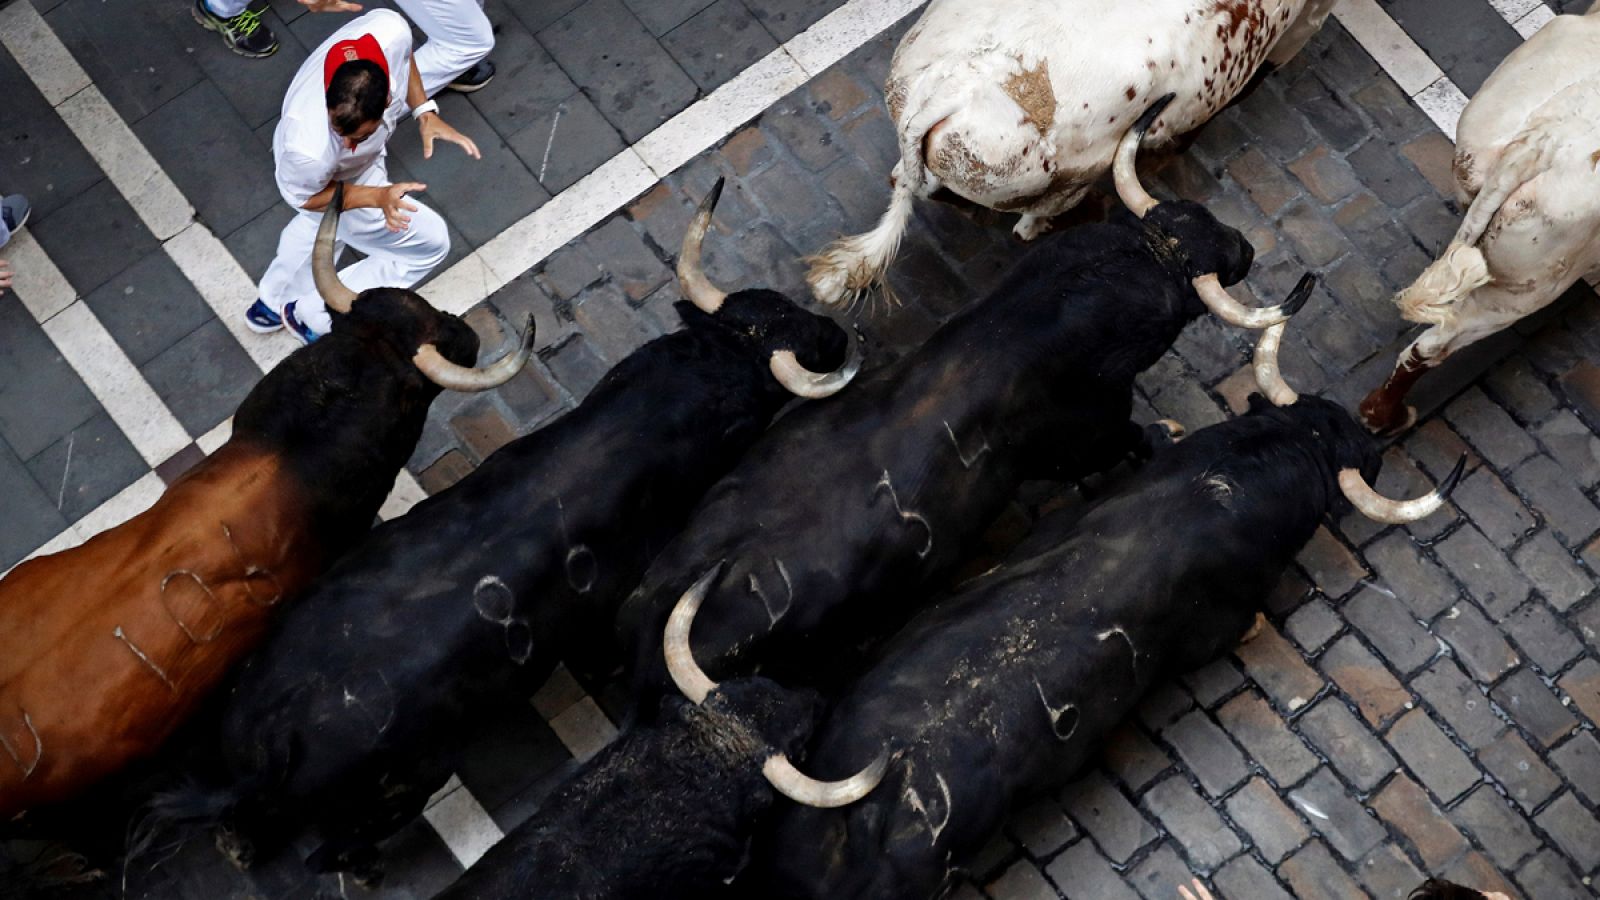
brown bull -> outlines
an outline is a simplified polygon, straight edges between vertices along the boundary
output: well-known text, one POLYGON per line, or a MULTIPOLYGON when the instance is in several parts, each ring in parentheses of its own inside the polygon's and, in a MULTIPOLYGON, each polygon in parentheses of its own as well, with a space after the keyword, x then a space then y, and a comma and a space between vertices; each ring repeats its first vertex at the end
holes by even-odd
POLYGON ((260 639, 276 607, 292 597, 365 532, 419 437, 429 404, 442 388, 482 391, 513 377, 531 352, 531 327, 519 351, 483 370, 470 369, 478 339, 461 320, 436 310, 410 290, 374 289, 356 296, 339 282, 332 266, 336 215, 327 215, 316 251, 317 285, 335 314, 333 332, 290 356, 255 387, 236 412, 231 440, 173 484, 149 511, 70 550, 25 562, 0 581, 0 823, 30 809, 65 799, 158 748, 236 661, 260 639))

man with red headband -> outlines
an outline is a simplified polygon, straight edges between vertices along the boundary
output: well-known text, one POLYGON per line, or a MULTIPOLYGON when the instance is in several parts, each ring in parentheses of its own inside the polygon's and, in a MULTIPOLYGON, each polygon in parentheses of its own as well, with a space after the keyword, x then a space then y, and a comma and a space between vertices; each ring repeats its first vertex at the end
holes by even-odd
POLYGON ((442 261, 450 249, 445 223, 437 213, 405 196, 427 186, 409 181, 391 185, 386 168, 386 143, 407 113, 419 123, 424 157, 430 159, 436 139, 460 145, 474 160, 481 157, 475 143, 441 120, 436 102, 428 100, 412 49, 411 30, 405 19, 392 10, 375 10, 351 21, 314 50, 291 82, 273 140, 276 179, 281 195, 300 213, 282 230, 275 258, 260 283, 260 298, 245 312, 248 325, 257 332, 271 332, 286 325, 307 343, 329 330, 330 318, 313 283, 310 260, 316 232, 338 182, 346 184, 338 234, 339 243, 360 250, 367 258, 341 271, 341 279, 356 292, 375 287, 412 287, 442 261))

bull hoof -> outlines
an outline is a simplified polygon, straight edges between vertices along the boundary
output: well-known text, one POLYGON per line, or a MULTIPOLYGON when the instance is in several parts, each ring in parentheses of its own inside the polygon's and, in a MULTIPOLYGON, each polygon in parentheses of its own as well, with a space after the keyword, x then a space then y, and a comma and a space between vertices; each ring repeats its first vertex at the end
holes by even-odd
POLYGON ((1013 228, 1013 233, 1015 237, 1024 242, 1031 242, 1051 230, 1051 219, 1044 217, 1024 214, 1013 228))
POLYGON ((1258 637, 1267 625, 1267 619, 1263 613, 1258 612, 1254 621, 1249 629, 1241 638, 1239 642, 1241 645, 1251 641, 1258 637))
POLYGON ((1162 419, 1154 423, 1166 431, 1169 439, 1172 443, 1176 443, 1183 439, 1187 433, 1185 426, 1181 423, 1173 419, 1162 419))
POLYGON ((1416 409, 1412 406, 1403 404, 1395 407, 1369 406, 1364 403, 1360 410, 1360 416, 1363 423, 1368 430, 1381 437, 1389 437, 1408 430, 1417 423, 1418 415, 1416 409))
POLYGON ((215 846, 237 869, 243 872, 250 870, 256 856, 254 844, 230 828, 219 828, 215 834, 215 846))

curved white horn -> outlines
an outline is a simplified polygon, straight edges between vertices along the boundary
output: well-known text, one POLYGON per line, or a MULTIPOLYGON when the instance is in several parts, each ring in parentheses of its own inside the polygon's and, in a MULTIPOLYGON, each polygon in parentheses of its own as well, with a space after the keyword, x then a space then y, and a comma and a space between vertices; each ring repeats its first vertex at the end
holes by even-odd
POLYGON ((333 196, 325 209, 314 245, 312 257, 312 269, 315 286, 327 307, 342 314, 348 314, 358 295, 346 286, 339 277, 335 264, 335 246, 337 229, 343 196, 343 182, 336 182, 333 196))
POLYGON ((710 585, 721 571, 723 563, 719 562, 696 581, 680 598, 669 617, 664 634, 664 654, 669 675, 682 694, 698 706, 717 685, 700 668, 694 659, 690 642, 690 633, 694 619, 709 590, 710 585))
MULTIPOLYGON (((1288 406, 1298 401, 1298 395, 1282 377, 1278 359, 1278 353, 1287 321, 1268 326, 1262 332, 1254 353, 1253 368, 1257 385, 1266 398, 1277 406, 1288 406)), ((1298 310, 1304 303, 1315 284, 1315 277, 1309 274, 1303 276, 1283 306, 1298 310)))
POLYGON ((678 259, 677 272, 680 285, 685 295, 696 307, 708 313, 716 313, 727 297, 726 293, 711 283, 704 273, 701 258, 701 251, 705 235, 711 223, 713 212, 724 186, 724 179, 719 177, 712 189, 703 200, 685 234, 678 259))
POLYGON ((1155 101, 1128 130, 1120 141, 1114 156, 1112 169, 1115 188, 1124 205, 1141 218, 1159 202, 1144 189, 1139 181, 1136 168, 1136 162, 1140 144, 1157 117, 1176 96, 1170 93, 1155 101))
POLYGON ((763 765, 763 774, 776 790, 797 803, 817 808, 834 808, 850 804, 862 798, 877 786, 886 773, 891 757, 885 752, 866 768, 847 779, 831 782, 823 782, 803 774, 782 754, 771 756, 763 765))
POLYGON ((1215 272, 1193 278, 1192 284, 1200 298, 1211 312, 1229 324, 1249 329, 1263 329, 1285 321, 1301 308, 1309 298, 1315 279, 1311 274, 1304 275, 1286 302, 1276 306, 1251 308, 1245 306, 1231 296, 1221 284, 1215 272))
POLYGON ((478 392, 495 388, 504 384, 522 370, 532 354, 536 336, 536 326, 533 316, 529 314, 520 345, 516 350, 490 365, 479 368, 462 366, 446 359, 432 343, 423 344, 414 354, 413 363, 429 379, 442 388, 463 392, 478 392))
POLYGON ((769 365, 776 380, 794 395, 809 399, 819 399, 831 396, 846 387, 859 372, 862 364, 862 356, 859 336, 853 328, 847 328, 850 338, 848 353, 845 361, 837 370, 827 373, 815 373, 803 366, 791 350, 777 350, 770 356, 769 365))
POLYGON ((1342 469, 1337 478, 1342 492, 1362 514, 1377 521, 1389 524, 1404 524, 1420 520, 1437 511, 1462 477, 1467 458, 1464 453, 1452 471, 1440 485, 1422 497, 1407 501, 1398 501, 1384 496, 1370 486, 1356 468, 1342 469))

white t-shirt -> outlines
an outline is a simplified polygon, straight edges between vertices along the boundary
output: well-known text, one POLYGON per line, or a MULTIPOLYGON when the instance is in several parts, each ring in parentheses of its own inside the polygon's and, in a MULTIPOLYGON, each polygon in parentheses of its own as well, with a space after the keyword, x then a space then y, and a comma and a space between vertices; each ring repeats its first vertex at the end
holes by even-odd
POLYGON ((299 69, 288 90, 273 140, 276 183, 284 199, 297 210, 334 180, 351 181, 383 155, 388 140, 406 111, 413 40, 409 24, 398 12, 380 8, 353 19, 312 52, 299 69), (390 99, 378 129, 352 151, 348 149, 329 121, 324 83, 324 62, 331 48, 340 41, 355 39, 365 34, 373 35, 384 52, 389 72, 390 99))

